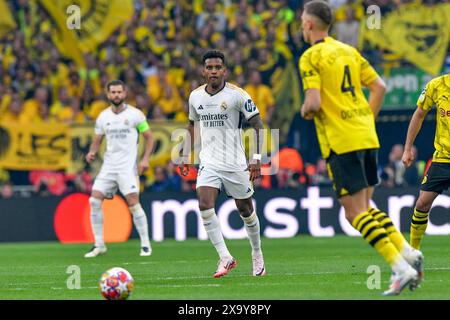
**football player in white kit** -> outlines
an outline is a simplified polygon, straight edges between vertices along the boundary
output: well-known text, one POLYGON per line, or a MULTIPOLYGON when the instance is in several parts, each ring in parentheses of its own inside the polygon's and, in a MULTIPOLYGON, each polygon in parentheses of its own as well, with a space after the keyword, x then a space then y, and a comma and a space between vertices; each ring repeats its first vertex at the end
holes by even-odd
POLYGON ((96 245, 84 256, 88 259, 106 253, 107 249, 103 237, 103 220, 102 203, 105 198, 112 198, 118 188, 126 199, 135 225, 140 237, 141 245, 140 256, 150 256, 152 252, 149 238, 147 218, 139 200, 139 177, 149 166, 149 158, 153 148, 153 141, 152 134, 145 116, 139 109, 124 103, 126 96, 126 88, 124 83, 118 79, 107 84, 107 97, 112 105, 101 112, 96 121, 94 138, 86 157, 87 162, 90 163, 95 159, 104 136, 106 140, 106 150, 103 157, 103 164, 100 171, 96 177, 89 200, 91 212, 90 218, 96 245), (137 165, 137 156, 139 132, 146 139, 143 157, 137 165))
MULTIPOLYGON (((263 256, 261 248, 259 220, 252 203, 253 188, 252 181, 260 177, 260 141, 257 133, 257 152, 251 158, 248 165, 242 141, 242 122, 244 117, 257 131, 264 128, 257 108, 248 94, 240 88, 225 81, 226 71, 224 55, 219 51, 212 50, 203 55, 203 74, 207 83, 192 91, 189 98, 189 131, 191 135, 191 145, 193 145, 194 126, 197 121, 200 127, 201 149, 199 154, 200 162, 196 186, 200 212, 204 226, 210 240, 216 249, 220 258, 214 277, 220 277, 226 275, 237 263, 228 250, 223 237, 215 210, 215 203, 222 185, 228 195, 234 198, 238 210, 246 229, 252 249, 253 276, 262 276, 266 274, 263 256)), ((180 173, 187 176, 189 169, 186 158, 190 151, 186 141, 183 151, 184 159, 180 165, 180 173)))

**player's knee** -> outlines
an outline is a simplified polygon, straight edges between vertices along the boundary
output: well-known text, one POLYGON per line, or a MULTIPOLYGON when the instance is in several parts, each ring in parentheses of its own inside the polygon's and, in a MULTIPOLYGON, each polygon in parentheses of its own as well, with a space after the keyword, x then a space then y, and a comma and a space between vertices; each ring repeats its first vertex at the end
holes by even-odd
POLYGON ((130 212, 134 215, 139 213, 143 211, 141 204, 138 201, 137 203, 133 205, 129 205, 130 212))
POLYGON ((200 213, 203 220, 208 220, 212 218, 215 214, 215 212, 214 208, 209 208, 211 209, 201 210, 200 213))
POLYGON ((432 203, 431 201, 427 201, 420 197, 419 197, 417 201, 416 202, 415 208, 420 211, 424 212, 428 212, 431 208, 432 203))
POLYGON ((199 207, 200 211, 204 211, 215 208, 214 207, 214 203, 212 203, 212 201, 205 199, 200 199, 199 202, 199 207))
POLYGON ((102 202, 103 201, 99 199, 94 197, 90 197, 89 199, 90 207, 93 209, 101 209, 102 202))
POLYGON ((253 211, 253 210, 250 209, 252 208, 247 207, 245 208, 238 209, 239 213, 241 217, 246 218, 250 217, 253 211))
POLYGON ((239 212, 240 215, 245 218, 250 216, 254 210, 253 211, 253 206, 251 201, 240 201, 238 202, 237 203, 237 208, 239 212))

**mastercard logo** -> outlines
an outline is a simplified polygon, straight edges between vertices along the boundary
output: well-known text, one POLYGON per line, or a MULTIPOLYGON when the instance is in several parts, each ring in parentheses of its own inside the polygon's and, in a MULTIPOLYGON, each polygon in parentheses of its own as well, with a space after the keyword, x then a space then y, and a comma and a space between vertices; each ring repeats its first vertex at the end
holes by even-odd
MULTIPOLYGON (((54 216, 54 229, 58 240, 62 243, 94 243, 94 238, 91 227, 90 214, 89 195, 82 193, 75 193, 66 197, 59 203, 54 216)), ((132 218, 126 201, 117 195, 111 200, 104 200, 102 205, 103 213, 103 229, 105 242, 124 242, 128 240, 132 231, 132 218)))

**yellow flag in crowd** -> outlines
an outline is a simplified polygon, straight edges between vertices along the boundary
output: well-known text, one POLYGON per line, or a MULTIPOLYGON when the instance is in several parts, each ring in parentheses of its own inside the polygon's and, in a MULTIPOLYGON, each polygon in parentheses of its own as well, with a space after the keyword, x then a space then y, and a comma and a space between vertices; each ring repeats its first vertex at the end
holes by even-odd
POLYGON ((9 8, 5 0, 0 0, 0 37, 4 36, 6 34, 10 31, 16 28, 16 24, 13 18, 9 8))
POLYGON ((77 42, 77 37, 75 31, 68 28, 67 25, 67 16, 66 11, 59 7, 60 2, 51 0, 40 0, 40 3, 50 16, 55 27, 52 33, 52 40, 55 45, 62 54, 67 57, 73 60, 80 67, 85 67, 85 62, 80 48, 77 42))
POLYGON ((41 4, 50 15, 57 27, 53 35, 53 40, 60 51, 71 58, 84 65, 83 54, 95 50, 97 46, 107 39, 116 29, 131 19, 134 11, 133 0, 57 0, 40 0, 41 4), (78 27, 72 23, 79 21, 78 27), (79 15, 78 19, 75 15, 79 15))
POLYGON ((450 4, 440 4, 435 6, 412 5, 407 5, 389 13, 381 20, 381 29, 368 29, 366 25, 364 33, 364 39, 377 46, 383 49, 387 49, 396 54, 400 55, 404 58, 430 74, 437 75, 440 73, 446 54, 449 43, 450 23, 450 4))

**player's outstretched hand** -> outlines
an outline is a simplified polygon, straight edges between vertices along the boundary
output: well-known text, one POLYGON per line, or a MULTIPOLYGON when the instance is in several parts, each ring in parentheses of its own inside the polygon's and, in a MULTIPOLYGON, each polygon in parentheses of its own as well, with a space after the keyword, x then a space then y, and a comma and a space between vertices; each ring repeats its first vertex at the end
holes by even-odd
POLYGON ((190 168, 189 164, 185 164, 182 162, 181 162, 178 167, 179 167, 180 174, 183 176, 187 176, 189 174, 190 168))
POLYGON ((149 167, 149 161, 146 159, 144 159, 140 161, 138 165, 138 171, 139 175, 142 175, 149 167))
POLYGON ((94 152, 88 152, 85 158, 88 163, 90 163, 95 159, 96 155, 94 152))
POLYGON ((402 157, 402 161, 405 166, 408 167, 411 165, 414 159, 414 154, 412 150, 405 149, 402 157))
POLYGON ((257 163, 250 163, 248 167, 250 174, 250 181, 253 181, 261 177, 261 165, 260 161, 255 162, 257 163))

